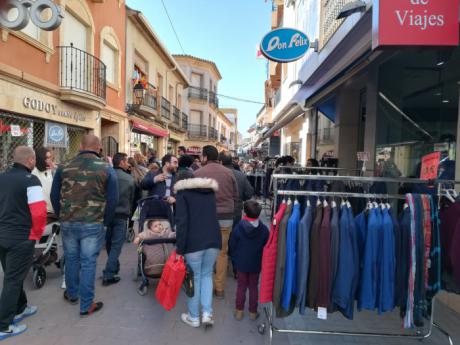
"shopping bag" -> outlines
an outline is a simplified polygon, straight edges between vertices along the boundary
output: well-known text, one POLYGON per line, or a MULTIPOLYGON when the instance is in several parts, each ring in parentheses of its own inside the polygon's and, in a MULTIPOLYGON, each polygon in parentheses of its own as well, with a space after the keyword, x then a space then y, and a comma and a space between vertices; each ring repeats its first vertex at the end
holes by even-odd
POLYGON ((186 271, 186 268, 183 257, 181 256, 176 257, 176 253, 174 250, 169 257, 163 269, 159 283, 155 293, 155 296, 159 303, 169 312, 176 304, 177 298, 184 280, 186 271))
POLYGON ((184 281, 182 286, 187 297, 191 297, 190 298, 194 296, 194 273, 190 265, 186 264, 186 272, 184 281))

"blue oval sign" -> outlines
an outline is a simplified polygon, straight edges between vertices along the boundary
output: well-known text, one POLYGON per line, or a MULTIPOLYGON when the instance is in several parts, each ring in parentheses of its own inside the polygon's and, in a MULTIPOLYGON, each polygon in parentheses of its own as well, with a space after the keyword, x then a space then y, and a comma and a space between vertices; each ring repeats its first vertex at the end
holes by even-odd
POLYGON ((310 41, 306 34, 296 29, 286 28, 280 28, 269 32, 264 37, 260 45, 261 51, 262 53, 267 59, 279 62, 290 62, 298 60, 305 55, 310 46, 310 41))

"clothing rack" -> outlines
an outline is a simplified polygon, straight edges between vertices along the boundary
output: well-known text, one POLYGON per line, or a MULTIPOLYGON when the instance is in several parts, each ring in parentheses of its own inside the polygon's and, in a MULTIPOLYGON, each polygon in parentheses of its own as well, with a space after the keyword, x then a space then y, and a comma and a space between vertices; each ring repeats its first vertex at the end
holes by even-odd
MULTIPOLYGON (((274 190, 274 212, 277 212, 277 195, 292 196, 308 196, 327 197, 350 198, 383 199, 395 199, 400 200, 405 199, 405 195, 393 194, 350 193, 346 192, 306 191, 298 191, 278 190, 277 179, 315 180, 370 183, 381 182, 419 184, 432 185, 437 187, 436 192, 439 200, 443 193, 442 184, 460 184, 460 181, 438 180, 425 180, 409 178, 360 177, 354 176, 305 175, 279 174, 273 174, 272 179, 274 190)), ((379 338, 399 338, 421 340, 429 338, 433 332, 433 328, 437 329, 447 337, 450 345, 454 345, 453 341, 449 333, 434 321, 436 296, 431 300, 431 313, 428 330, 425 334, 420 330, 416 330, 415 334, 393 333, 354 332, 342 331, 330 331, 314 329, 313 330, 285 329, 277 327, 274 323, 274 309, 273 302, 269 303, 263 307, 264 313, 268 324, 269 338, 269 344, 271 345, 273 341, 273 333, 280 333, 303 334, 317 335, 336 336, 370 337, 379 338)), ((264 334, 267 325, 264 323, 259 325, 259 333, 264 334)))

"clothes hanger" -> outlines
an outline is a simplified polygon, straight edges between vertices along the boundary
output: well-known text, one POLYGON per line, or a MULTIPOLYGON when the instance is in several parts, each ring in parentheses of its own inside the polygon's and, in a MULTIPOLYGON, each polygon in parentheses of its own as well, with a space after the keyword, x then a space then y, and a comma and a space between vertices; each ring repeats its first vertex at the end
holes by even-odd
POLYGON ((455 203, 455 200, 450 193, 449 190, 445 190, 444 196, 450 201, 453 203, 455 203))
POLYGON ((327 203, 326 197, 323 202, 323 207, 327 207, 328 205, 328 201, 327 203))
POLYGON ((299 203, 298 198, 297 200, 297 195, 295 196, 294 205, 298 205, 299 203))
POLYGON ((307 207, 310 207, 311 205, 310 199, 307 199, 307 207))

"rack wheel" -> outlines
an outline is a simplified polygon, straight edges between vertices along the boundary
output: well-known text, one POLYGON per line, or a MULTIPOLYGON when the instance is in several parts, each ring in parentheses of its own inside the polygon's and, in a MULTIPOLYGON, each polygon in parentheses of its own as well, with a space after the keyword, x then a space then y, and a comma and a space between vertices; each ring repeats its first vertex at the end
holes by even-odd
POLYGON ((265 323, 260 324, 258 326, 258 330, 259 334, 264 335, 265 333, 266 327, 265 323))
POLYGON ((33 269, 33 286, 37 289, 39 289, 43 287, 46 281, 46 272, 44 268, 40 266, 37 267, 33 269))
POLYGON ((137 290, 138 294, 142 296, 145 296, 146 295, 148 290, 148 286, 144 286, 143 283, 137 290))

